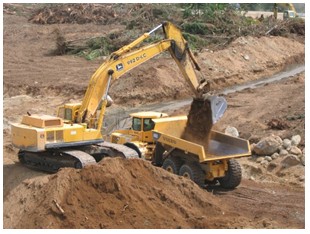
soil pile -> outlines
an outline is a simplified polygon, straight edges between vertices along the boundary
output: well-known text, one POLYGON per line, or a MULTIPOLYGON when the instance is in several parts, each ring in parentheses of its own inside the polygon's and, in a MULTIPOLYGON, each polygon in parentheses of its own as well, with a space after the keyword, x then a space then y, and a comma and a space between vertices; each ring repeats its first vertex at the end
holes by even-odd
POLYGON ((138 159, 106 158, 98 165, 90 166, 80 170, 66 168, 54 175, 48 176, 41 180, 35 179, 25 180, 17 189, 19 193, 9 194, 5 202, 5 206, 11 205, 10 215, 6 215, 4 221, 6 227, 17 228, 215 228, 230 227, 221 220, 233 215, 224 211, 226 206, 220 203, 220 200, 210 193, 201 189, 191 181, 182 177, 173 175, 160 168, 156 168, 146 161, 138 159))
POLYGON ((213 123, 212 122, 212 113, 211 104, 209 100, 208 99, 204 100, 200 99, 194 99, 191 105, 190 110, 188 114, 188 119, 187 124, 181 138, 186 139, 184 140, 192 141, 198 144, 201 144, 205 146, 205 149, 207 149, 208 144, 213 123))

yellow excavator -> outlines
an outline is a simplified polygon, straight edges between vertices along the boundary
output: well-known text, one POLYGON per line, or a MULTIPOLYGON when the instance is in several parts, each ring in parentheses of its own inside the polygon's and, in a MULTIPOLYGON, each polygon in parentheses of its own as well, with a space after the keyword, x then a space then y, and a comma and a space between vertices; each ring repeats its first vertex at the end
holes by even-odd
MULTIPOLYGON (((109 98, 108 94, 111 82, 130 70, 142 64, 162 52, 169 51, 195 95, 196 98, 201 99, 205 98, 204 94, 210 90, 210 84, 203 79, 198 80, 194 70, 201 70, 180 30, 176 26, 169 22, 164 22, 149 32, 144 34, 131 43, 112 53, 108 58, 96 71, 91 78, 86 93, 81 103, 72 103, 66 104, 58 109, 58 116, 53 116, 38 114, 30 114, 23 116, 21 123, 16 123, 11 125, 12 141, 13 145, 20 149, 18 156, 21 163, 30 168, 52 172, 56 172, 62 167, 67 167, 82 168, 86 165, 95 163, 107 156, 138 157, 137 151, 127 146, 104 141, 101 131, 106 108, 109 104, 109 98), (148 38, 157 30, 163 28, 164 38, 156 42, 141 46, 140 44, 148 38)), ((223 98, 217 100, 217 103, 211 101, 211 105, 224 106, 225 108, 215 108, 214 118, 218 119, 226 109, 226 100, 223 98)))
POLYGON ((293 4, 291 3, 274 3, 274 18, 277 19, 278 11, 278 6, 284 8, 283 13, 283 20, 285 20, 298 17, 298 15, 293 4))

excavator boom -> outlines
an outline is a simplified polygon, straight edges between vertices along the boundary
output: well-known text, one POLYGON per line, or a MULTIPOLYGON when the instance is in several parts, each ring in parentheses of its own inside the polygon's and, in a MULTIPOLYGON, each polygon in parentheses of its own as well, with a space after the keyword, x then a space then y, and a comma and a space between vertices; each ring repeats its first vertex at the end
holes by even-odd
MULTIPOLYGON (((177 64, 187 82, 192 89, 193 93, 198 97, 198 92, 201 92, 201 85, 195 73, 192 63, 194 64, 196 70, 200 70, 197 62, 191 52, 186 41, 182 35, 181 31, 174 25, 168 22, 165 22, 149 32, 144 34, 133 42, 126 46, 111 54, 109 58, 98 68, 91 78, 81 106, 78 112, 77 121, 79 123, 89 123, 96 113, 102 98, 105 99, 108 92, 110 81, 112 79, 117 79, 127 72, 159 54, 168 50, 177 64), (159 28, 163 28, 165 39, 161 40, 158 42, 134 49, 159 28)), ((104 112, 104 105, 102 109, 104 112)))

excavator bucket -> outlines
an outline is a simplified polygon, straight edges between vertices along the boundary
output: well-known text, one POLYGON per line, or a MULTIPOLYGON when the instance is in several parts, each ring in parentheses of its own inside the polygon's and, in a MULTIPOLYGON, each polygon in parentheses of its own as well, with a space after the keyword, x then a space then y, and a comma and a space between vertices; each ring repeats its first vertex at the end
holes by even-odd
POLYGON ((227 103, 225 98, 224 97, 214 96, 208 96, 207 99, 210 103, 212 115, 212 123, 215 124, 223 115, 227 108, 227 103))

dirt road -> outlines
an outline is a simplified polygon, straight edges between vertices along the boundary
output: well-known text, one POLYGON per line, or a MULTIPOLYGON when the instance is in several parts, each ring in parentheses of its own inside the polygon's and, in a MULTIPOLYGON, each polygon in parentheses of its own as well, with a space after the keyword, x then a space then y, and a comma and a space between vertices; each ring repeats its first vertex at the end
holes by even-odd
MULTIPOLYGON (((185 178, 169 174, 160 168, 152 167, 148 162, 105 159, 101 165, 81 170, 65 169, 54 175, 50 175, 25 168, 20 165, 17 158, 17 150, 11 145, 9 122, 19 122, 25 112, 36 113, 54 114, 56 107, 64 103, 81 100, 91 75, 101 63, 101 59, 90 61, 74 56, 52 56, 48 54, 55 46, 54 30, 59 27, 68 38, 95 36, 124 26, 120 25, 65 25, 37 25, 29 23, 25 17, 14 14, 4 14, 4 66, 3 123, 4 203, 4 228, 305 228, 305 167, 301 164, 285 168, 281 167, 281 157, 274 161, 276 167, 271 170, 261 165, 251 158, 240 159, 243 170, 243 180, 240 186, 234 190, 223 190, 211 186, 204 190, 185 178), (65 210, 65 215, 61 214, 53 199, 65 210)), ((256 89, 250 89, 226 95, 228 110, 215 127, 222 132, 228 126, 234 126, 239 130, 240 136, 253 142, 272 133, 284 138, 299 134, 302 139, 300 146, 302 150, 305 146, 305 74, 301 73, 289 79, 266 85, 256 89), (289 128, 282 130, 269 129, 267 122, 276 117, 289 123, 289 128)), ((205 50, 197 54, 205 77, 210 78, 216 90, 269 76, 282 70, 289 65, 304 62, 304 45, 292 39, 277 37, 263 37, 259 38, 245 37, 236 39, 226 50, 215 51, 205 50)), ((163 55, 139 67, 113 83, 110 93, 116 104, 108 110, 108 114, 114 114, 129 107, 140 107, 152 103, 166 102, 191 97, 190 91, 173 61, 167 55, 163 55)), ((188 112, 188 106, 170 110, 171 114, 184 114, 188 112)))

